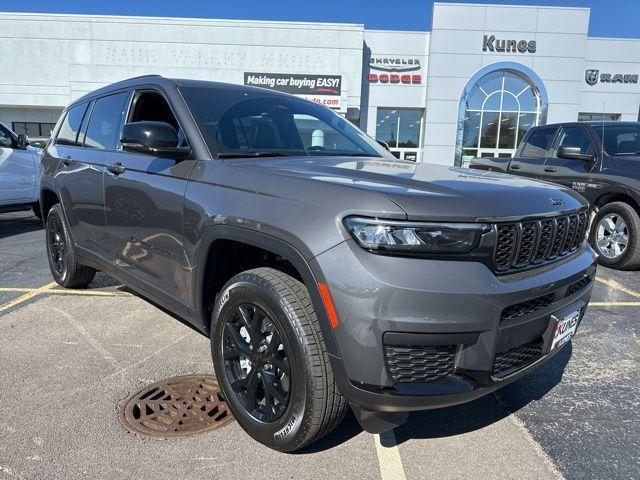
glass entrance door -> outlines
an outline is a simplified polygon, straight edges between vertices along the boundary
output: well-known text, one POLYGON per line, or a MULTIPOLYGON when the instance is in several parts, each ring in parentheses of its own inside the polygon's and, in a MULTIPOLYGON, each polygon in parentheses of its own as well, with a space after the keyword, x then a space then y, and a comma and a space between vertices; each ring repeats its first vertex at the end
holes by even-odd
POLYGON ((421 140, 422 124, 422 109, 377 108, 377 112, 376 133, 375 138, 388 144, 392 153, 397 157, 406 160, 419 161, 419 148, 421 140))

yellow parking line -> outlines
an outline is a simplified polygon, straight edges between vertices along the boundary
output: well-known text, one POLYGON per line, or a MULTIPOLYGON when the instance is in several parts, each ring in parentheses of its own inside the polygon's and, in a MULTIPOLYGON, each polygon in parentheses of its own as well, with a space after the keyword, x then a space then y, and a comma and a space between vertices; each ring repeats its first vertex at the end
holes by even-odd
POLYGON ((627 294, 640 299, 640 293, 629 289, 618 283, 612 280, 603 279, 596 276, 596 281, 627 294))
POLYGON ((57 285, 55 282, 53 282, 38 288, 34 289, 15 299, 11 301, 0 306, 0 313, 20 304, 44 292, 53 288, 57 285))
POLYGON ((405 474, 395 436, 392 429, 379 435, 374 433, 373 437, 376 448, 377 457, 378 457, 381 480, 406 480, 405 474))
POLYGON ((14 288, 4 287, 0 287, 0 292, 10 292, 14 293, 15 292, 29 292, 33 291, 33 288, 14 288))

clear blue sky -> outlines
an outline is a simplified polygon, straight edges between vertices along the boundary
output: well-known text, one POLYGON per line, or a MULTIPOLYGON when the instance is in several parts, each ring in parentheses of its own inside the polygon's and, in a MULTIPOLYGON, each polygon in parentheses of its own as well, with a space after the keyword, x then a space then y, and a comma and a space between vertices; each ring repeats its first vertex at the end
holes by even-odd
MULTIPOLYGON (((361 23, 370 29, 429 30, 431 25, 432 1, 426 0, 273 0, 103 0, 5 0, 0 10, 5 11, 61 13, 86 13, 93 14, 192 17, 235 19, 278 20, 361 23)), ((484 3, 586 7, 591 7, 590 36, 640 38, 640 0, 494 0, 470 2, 459 1, 455 3, 484 3)))

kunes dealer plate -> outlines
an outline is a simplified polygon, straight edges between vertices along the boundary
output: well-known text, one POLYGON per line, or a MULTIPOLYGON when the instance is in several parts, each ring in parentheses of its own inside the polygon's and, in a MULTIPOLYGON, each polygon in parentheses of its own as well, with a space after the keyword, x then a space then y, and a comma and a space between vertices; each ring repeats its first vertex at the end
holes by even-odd
POLYGON ((552 352, 564 346, 571 338, 575 334, 579 320, 581 310, 579 309, 567 315, 563 318, 558 320, 553 333, 550 351, 552 352))

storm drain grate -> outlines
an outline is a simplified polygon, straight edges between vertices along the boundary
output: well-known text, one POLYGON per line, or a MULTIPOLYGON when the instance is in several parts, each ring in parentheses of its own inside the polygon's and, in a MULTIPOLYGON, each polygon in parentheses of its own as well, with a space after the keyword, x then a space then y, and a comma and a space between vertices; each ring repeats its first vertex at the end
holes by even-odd
POLYGON ((136 393, 126 401, 120 411, 119 418, 122 424, 131 432, 145 437, 157 439, 168 439, 188 436, 219 428, 234 420, 224 400, 215 377, 207 375, 188 375, 169 378, 153 384, 136 393))

